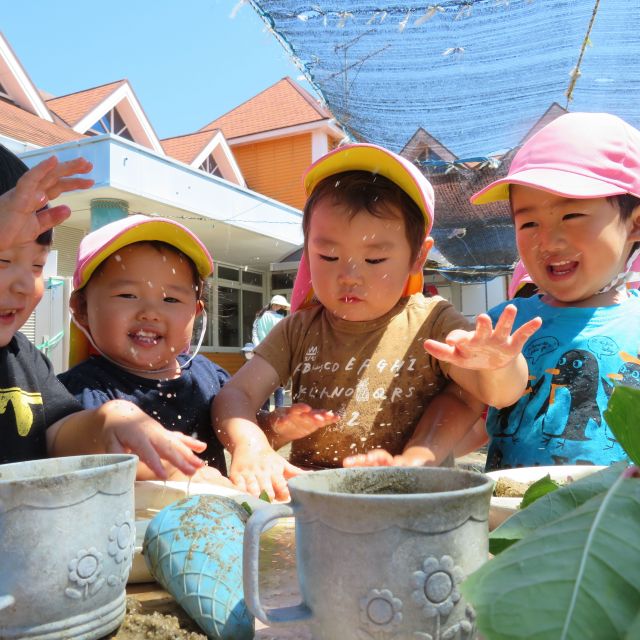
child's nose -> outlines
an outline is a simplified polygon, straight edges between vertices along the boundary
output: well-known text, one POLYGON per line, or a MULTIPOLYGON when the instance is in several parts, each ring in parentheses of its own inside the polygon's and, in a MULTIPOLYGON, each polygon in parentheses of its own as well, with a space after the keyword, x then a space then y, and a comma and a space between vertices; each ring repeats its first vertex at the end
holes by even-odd
POLYGON ((156 320, 160 318, 160 313, 157 305, 149 301, 144 301, 139 309, 138 314, 139 319, 151 320, 156 320))
POLYGON ((14 277, 12 280, 12 288, 14 292, 24 295, 30 295, 35 289, 36 276, 34 274, 31 269, 15 266, 14 277))
POLYGON ((558 224, 544 229, 544 228, 539 231, 538 236, 541 249, 548 251, 554 251, 563 248, 566 244, 566 236, 563 229, 558 224))
POLYGON ((351 284, 358 283, 361 279, 361 275, 360 270, 358 266, 355 262, 350 262, 345 265, 344 268, 340 271, 339 278, 342 283, 351 284))

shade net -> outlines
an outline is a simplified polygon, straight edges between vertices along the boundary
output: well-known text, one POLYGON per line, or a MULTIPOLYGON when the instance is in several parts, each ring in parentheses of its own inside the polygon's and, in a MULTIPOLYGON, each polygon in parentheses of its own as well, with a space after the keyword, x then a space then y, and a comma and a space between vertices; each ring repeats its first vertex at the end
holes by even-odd
POLYGON ((517 258, 508 206, 501 204, 475 207, 467 203, 470 194, 506 172, 513 150, 541 123, 565 111, 608 111, 640 128, 639 90, 640 86, 640 0, 443 0, 439 2, 350 2, 279 0, 248 0, 297 63, 352 140, 378 143, 415 161, 429 177, 436 190, 436 218, 433 236, 444 259, 442 271, 459 280, 491 277, 508 269, 517 258))

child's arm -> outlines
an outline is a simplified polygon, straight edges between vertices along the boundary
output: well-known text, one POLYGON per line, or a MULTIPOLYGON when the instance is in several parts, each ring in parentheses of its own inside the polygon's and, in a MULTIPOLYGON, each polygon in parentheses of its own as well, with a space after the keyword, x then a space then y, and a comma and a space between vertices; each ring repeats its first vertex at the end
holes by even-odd
POLYGON ((62 205, 42 210, 50 201, 55 199, 62 193, 78 189, 85 189, 93 185, 93 180, 71 176, 91 172, 92 164, 81 157, 67 162, 59 163, 56 157, 51 157, 37 165, 21 176, 15 187, 0 196, 0 227, 3 231, 0 235, 0 251, 12 246, 35 240, 39 235, 68 218, 71 213, 69 207, 62 205))
POLYGON ((131 452, 139 456, 140 460, 149 467, 158 478, 166 479, 168 475, 160 459, 166 461, 187 475, 192 475, 205 464, 194 452, 201 452, 206 448, 205 444, 182 433, 169 431, 135 405, 125 400, 110 400, 96 409, 80 411, 69 415, 50 426, 47 430, 47 446, 49 455, 58 456, 86 454, 131 452))
POLYGON ((228 477, 241 490, 257 496, 264 490, 272 498, 287 499, 289 495, 285 480, 302 472, 300 469, 291 464, 276 452, 271 446, 268 438, 256 423, 256 414, 264 402, 280 384, 279 376, 273 367, 262 357, 256 355, 244 364, 229 382, 225 384, 212 403, 212 423, 217 436, 233 457, 228 477))
POLYGON ((508 406, 517 401, 524 392, 528 379, 528 366, 521 352, 525 343, 540 327, 543 321, 539 318, 532 319, 511 333, 517 310, 514 305, 507 305, 503 311, 494 329, 489 315, 481 314, 477 317, 475 331, 454 330, 446 337, 446 344, 433 340, 426 340, 424 345, 428 353, 441 360, 451 363, 449 374, 451 378, 480 401, 497 408, 508 406))
POLYGON ((476 421, 472 427, 463 438, 462 440, 455 445, 453 453, 455 458, 464 456, 478 449, 486 444, 489 439, 486 427, 486 422, 484 416, 476 421))
POLYGON ((452 383, 432 399, 424 411, 411 437, 407 443, 401 455, 393 456, 384 449, 375 449, 363 454, 348 457, 343 460, 343 467, 362 466, 405 466, 440 465, 466 436, 483 413, 484 405, 478 401, 469 393, 452 383))

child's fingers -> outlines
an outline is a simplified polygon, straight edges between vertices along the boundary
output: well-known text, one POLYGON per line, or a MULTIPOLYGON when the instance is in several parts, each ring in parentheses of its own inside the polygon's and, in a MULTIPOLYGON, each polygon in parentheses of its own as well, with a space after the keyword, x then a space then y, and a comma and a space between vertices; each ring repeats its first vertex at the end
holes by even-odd
POLYGON ((290 496, 288 488, 287 483, 282 473, 273 473, 271 477, 271 484, 273 488, 274 492, 274 498, 279 501, 284 501, 289 500, 290 496))
POLYGON ((192 450, 196 452, 201 453, 208 447, 206 443, 186 434, 179 432, 173 432, 175 438, 176 438, 192 450))
POLYGON ((489 316, 485 314, 480 314, 476 317, 475 332, 475 339, 483 340, 484 341, 489 339, 493 330, 493 326, 491 320, 489 316))
POLYGON ((423 344, 424 349, 431 355, 440 360, 450 361, 455 356, 455 346, 450 345, 431 339, 427 339, 423 344))
POLYGON ((507 339, 511 334, 515 318, 517 314, 517 309, 515 305, 509 304, 504 309, 496 323, 494 331, 494 335, 503 339, 507 339))
POLYGON ((515 331, 511 338, 512 344, 513 347, 520 351, 529 338, 535 334, 542 325, 542 320, 539 316, 524 324, 515 331))
POLYGON ((36 214, 42 233, 52 228, 66 220, 71 215, 71 211, 69 207, 65 205, 58 205, 58 206, 40 211, 36 214))

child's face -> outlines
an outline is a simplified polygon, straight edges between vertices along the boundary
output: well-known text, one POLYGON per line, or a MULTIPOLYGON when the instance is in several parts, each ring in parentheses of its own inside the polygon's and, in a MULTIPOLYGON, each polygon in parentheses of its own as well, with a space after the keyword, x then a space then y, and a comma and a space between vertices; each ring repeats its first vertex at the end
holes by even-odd
POLYGON ((43 270, 49 251, 49 247, 41 245, 34 241, 30 241, 0 252, 0 346, 6 346, 18 330, 23 326, 42 297, 44 289, 43 270))
POLYGON ((90 333, 96 345, 106 356, 141 376, 151 378, 171 378, 180 374, 176 358, 189 345, 195 318, 200 309, 193 280, 192 270, 187 260, 172 251, 142 243, 124 247, 106 260, 84 288, 86 306, 74 310, 76 317, 90 333), (167 366, 175 369, 167 371, 167 366))
POLYGON ((426 257, 426 249, 412 264, 410 247, 406 237, 404 220, 398 211, 390 212, 390 217, 375 217, 365 210, 351 217, 342 205, 334 204, 328 197, 318 201, 313 209, 307 241, 307 249, 314 292, 319 301, 331 312, 341 318, 351 321, 364 321, 378 318, 392 309, 401 297, 409 275, 419 273, 426 257))
POLYGON ((511 203, 520 255, 532 279, 539 288, 548 294, 552 303, 562 306, 605 306, 615 301, 615 290, 606 294, 597 293, 607 285, 623 270, 634 241, 638 239, 637 224, 640 212, 636 212, 626 221, 622 221, 617 205, 604 198, 590 199, 570 199, 529 187, 511 185, 511 203))

